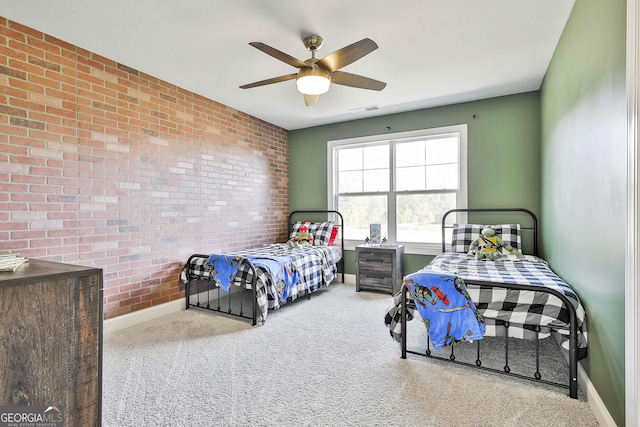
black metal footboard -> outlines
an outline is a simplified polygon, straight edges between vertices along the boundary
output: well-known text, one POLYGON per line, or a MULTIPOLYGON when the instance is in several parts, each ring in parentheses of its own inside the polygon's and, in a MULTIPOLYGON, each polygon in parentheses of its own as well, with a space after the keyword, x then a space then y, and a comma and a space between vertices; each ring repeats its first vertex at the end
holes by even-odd
POLYGON ((249 266, 251 273, 251 283, 244 280, 238 286, 232 285, 228 292, 221 289, 214 280, 213 275, 203 276, 198 274, 194 274, 191 267, 193 258, 208 258, 209 255, 195 254, 188 258, 186 272, 185 298, 186 310, 192 306, 252 320, 252 325, 257 325, 257 313, 258 309, 257 296, 257 274, 256 269, 249 259, 245 258, 240 262, 249 266))
MULTIPOLYGON (((422 352, 407 349, 407 311, 408 307, 415 309, 415 305, 412 299, 407 299, 407 289, 403 287, 401 303, 401 338, 402 358, 406 359, 407 353, 438 359, 503 374, 569 389, 570 397, 576 399, 578 392, 577 367, 578 357, 578 333, 576 309, 565 295, 553 289, 536 286, 479 281, 465 280, 466 285, 477 285, 549 293, 559 298, 567 309, 570 317, 569 330, 569 352, 568 356, 569 374, 569 384, 564 384, 543 380, 540 373, 540 364, 539 341, 537 337, 540 327, 536 331, 536 344, 535 373, 531 377, 511 372, 509 365, 508 329, 505 333, 505 364, 502 370, 483 366, 480 357, 480 340, 476 340, 477 354, 475 364, 458 361, 454 354, 454 345, 450 345, 451 351, 449 359, 431 354, 430 345, 428 340, 426 351, 422 352)), ((509 322, 501 322, 505 328, 509 329, 509 322)), ((470 343, 461 343, 461 345, 474 345, 470 343)))

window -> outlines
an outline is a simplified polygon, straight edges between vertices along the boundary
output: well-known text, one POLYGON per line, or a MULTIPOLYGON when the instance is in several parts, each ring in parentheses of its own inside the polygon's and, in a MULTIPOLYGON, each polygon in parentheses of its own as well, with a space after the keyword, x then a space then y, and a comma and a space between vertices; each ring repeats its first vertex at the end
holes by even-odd
POLYGON ((446 127, 328 142, 328 185, 329 209, 339 210, 345 218, 344 236, 350 247, 362 243, 369 234, 369 223, 379 223, 382 227, 382 235, 388 238, 389 242, 404 244, 406 253, 435 254, 441 252, 441 217, 448 209, 467 207, 466 152, 466 124, 446 127))

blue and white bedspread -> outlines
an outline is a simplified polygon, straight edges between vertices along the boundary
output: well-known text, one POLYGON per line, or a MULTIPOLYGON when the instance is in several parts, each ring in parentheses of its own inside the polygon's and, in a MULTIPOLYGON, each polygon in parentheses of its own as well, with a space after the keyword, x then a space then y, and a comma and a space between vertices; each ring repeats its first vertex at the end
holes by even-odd
MULTIPOLYGON (((553 289, 566 296, 576 310, 578 334, 578 357, 586 356, 587 340, 587 329, 586 314, 578 296, 568 284, 555 274, 543 259, 531 255, 517 256, 506 256, 496 261, 478 260, 473 256, 462 253, 447 252, 437 256, 425 267, 424 271, 447 272, 464 280, 469 294, 486 325, 485 336, 504 336, 505 329, 501 322, 509 321, 508 333, 510 337, 529 339, 535 339, 535 329, 540 328, 539 337, 544 338, 554 333, 561 342, 564 348, 568 350, 568 343, 570 316, 561 299, 551 293, 476 285, 469 282, 480 281, 530 285, 553 289)), ((400 315, 401 293, 397 294, 384 319, 394 338, 400 337, 400 315)))
POLYGON ((291 249, 284 243, 274 243, 255 248, 221 254, 214 254, 207 257, 191 257, 191 264, 185 265, 180 278, 185 283, 189 280, 212 279, 225 290, 229 289, 226 283, 242 286, 244 283, 246 289, 250 289, 253 276, 251 269, 242 259, 249 259, 257 270, 257 286, 256 290, 258 307, 264 322, 269 308, 276 309, 285 303, 312 292, 323 286, 328 286, 337 274, 337 264, 343 255, 339 246, 316 246, 305 248, 291 249), (226 267, 230 262, 234 264, 227 269, 226 267))

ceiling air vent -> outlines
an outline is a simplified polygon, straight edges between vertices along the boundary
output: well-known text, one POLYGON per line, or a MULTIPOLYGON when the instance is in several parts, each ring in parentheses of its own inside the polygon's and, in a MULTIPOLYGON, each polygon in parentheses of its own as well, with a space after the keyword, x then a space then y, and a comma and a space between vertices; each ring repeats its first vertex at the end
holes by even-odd
POLYGON ((372 106, 361 107, 350 109, 349 112, 356 113, 354 112, 369 111, 375 111, 380 109, 381 108, 377 105, 370 105, 372 106))

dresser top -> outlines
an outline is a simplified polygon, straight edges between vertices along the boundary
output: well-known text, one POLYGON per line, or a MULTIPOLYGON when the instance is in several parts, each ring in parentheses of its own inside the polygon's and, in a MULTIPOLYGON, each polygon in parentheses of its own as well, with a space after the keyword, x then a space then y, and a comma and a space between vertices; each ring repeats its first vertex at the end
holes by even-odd
POLYGON ((357 249, 382 249, 395 250, 401 248, 403 248, 403 245, 392 244, 382 245, 371 245, 361 244, 356 246, 357 249))
POLYGON ((30 283, 36 280, 45 280, 54 279, 63 276, 67 277, 72 276, 79 276, 89 274, 96 272, 100 272, 103 270, 96 268, 41 260, 31 259, 13 272, 0 272, 0 287, 19 285, 25 283, 30 283))

